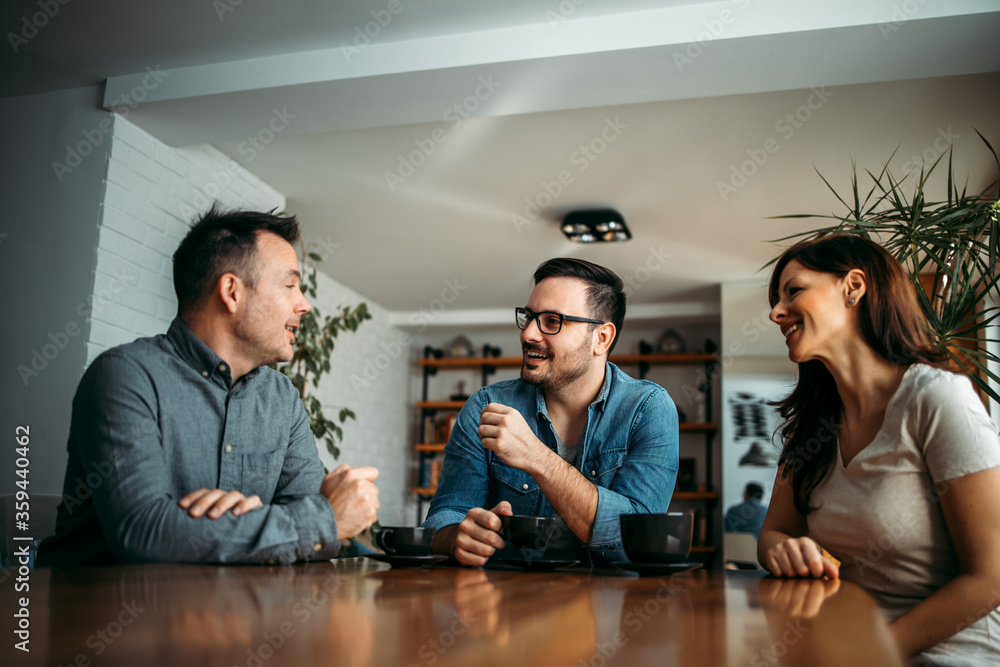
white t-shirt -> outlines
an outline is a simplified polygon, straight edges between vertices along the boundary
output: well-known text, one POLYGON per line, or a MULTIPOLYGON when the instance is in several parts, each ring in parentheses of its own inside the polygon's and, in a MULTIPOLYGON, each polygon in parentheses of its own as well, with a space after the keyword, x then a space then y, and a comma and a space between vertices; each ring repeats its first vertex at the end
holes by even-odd
MULTIPOLYGON (((959 566, 937 495, 947 494, 950 480, 1000 465, 1000 437, 968 378, 916 363, 907 369, 897 390, 887 405, 882 427, 872 441, 844 467, 838 446, 835 464, 811 495, 811 505, 818 508, 806 516, 811 537, 841 562, 841 577, 868 590, 876 599, 890 620, 910 609, 959 574, 959 566)), ((927 652, 914 663, 929 659, 934 664, 977 664, 976 658, 990 664, 1000 664, 1000 609, 993 612, 927 652)), ((992 606, 1000 604, 999 590, 992 606)))

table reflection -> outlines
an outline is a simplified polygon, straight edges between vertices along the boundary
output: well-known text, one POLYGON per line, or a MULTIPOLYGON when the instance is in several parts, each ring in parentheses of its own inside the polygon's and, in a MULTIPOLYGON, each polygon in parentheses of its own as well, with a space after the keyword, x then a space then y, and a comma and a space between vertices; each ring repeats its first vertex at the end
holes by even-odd
MULTIPOLYGON (((574 569, 551 572, 445 567, 397 570, 362 558, 278 567, 151 565, 69 570, 32 571, 32 654, 14 656, 9 643, 0 652, 0 665, 151 665, 271 667, 293 665, 448 667, 455 665, 577 667, 695 665, 900 665, 886 625, 871 597, 850 583, 776 579, 738 572, 698 571, 666 577, 640 577, 623 571, 574 569)), ((0 590, 3 608, 12 608, 13 589, 0 590)))
POLYGON ((311 663, 315 657, 331 650, 340 651, 339 665, 369 665, 373 644, 372 621, 359 605, 344 595, 344 580, 336 567, 326 563, 293 567, 252 567, 153 565, 97 569, 38 571, 50 575, 49 597, 48 664, 244 665, 258 667, 264 663, 311 663))
POLYGON ((589 590, 583 586, 581 577, 571 573, 557 573, 540 577, 535 573, 450 567, 438 567, 431 570, 384 570, 367 576, 381 583, 374 596, 385 636, 395 637, 397 641, 376 646, 374 664, 428 665, 473 664, 509 666, 509 658, 503 657, 508 648, 549 665, 575 665, 592 654, 594 646, 594 610, 589 590))
POLYGON ((855 585, 842 585, 841 580, 785 579, 768 576, 759 581, 758 595, 770 632, 770 642, 754 654, 755 664, 802 664, 833 667, 850 664, 854 667, 862 665, 903 665, 884 620, 873 599, 855 585), (858 646, 853 643, 863 636, 868 652, 882 651, 882 656, 876 659, 859 658, 858 646))
POLYGON ((811 619, 817 616, 825 600, 840 590, 841 579, 784 579, 767 577, 761 581, 759 588, 759 596, 762 606, 768 611, 782 613, 794 618, 802 618, 811 619))
POLYGON ((457 618, 468 631, 471 637, 489 636, 500 645, 507 645, 510 640, 510 629, 509 618, 502 626, 500 610, 504 595, 502 589, 490 581, 489 575, 485 571, 478 569, 464 569, 458 571, 454 579, 456 612, 457 618))

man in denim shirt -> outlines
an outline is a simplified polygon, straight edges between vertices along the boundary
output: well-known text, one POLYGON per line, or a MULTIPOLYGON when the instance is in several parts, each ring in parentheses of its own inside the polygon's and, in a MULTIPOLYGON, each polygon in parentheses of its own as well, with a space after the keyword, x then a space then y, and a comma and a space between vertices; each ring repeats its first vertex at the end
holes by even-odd
POLYGON ((292 359, 295 330, 311 307, 299 287, 300 273, 293 245, 299 234, 296 219, 251 212, 221 213, 214 208, 193 225, 172 258, 178 313, 167 333, 114 348, 101 354, 85 373, 74 399, 68 447, 69 458, 55 536, 40 544, 38 565, 65 566, 149 562, 288 562, 330 558, 338 552, 341 540, 353 536, 375 521, 378 505, 375 468, 342 466, 325 477, 302 402, 288 378, 264 365, 292 359))
POLYGON ((621 330, 626 308, 621 278, 602 266, 569 257, 544 262, 534 273, 535 286, 525 307, 515 311, 524 356, 519 380, 501 382, 482 388, 465 403, 447 444, 440 482, 423 525, 435 528, 434 550, 469 566, 481 566, 506 545, 501 532, 501 515, 519 514, 560 517, 570 533, 559 546, 563 556, 569 552, 593 563, 625 560, 618 517, 623 513, 666 512, 671 497, 678 467, 678 422, 676 408, 664 389, 651 382, 632 379, 607 360, 621 330))

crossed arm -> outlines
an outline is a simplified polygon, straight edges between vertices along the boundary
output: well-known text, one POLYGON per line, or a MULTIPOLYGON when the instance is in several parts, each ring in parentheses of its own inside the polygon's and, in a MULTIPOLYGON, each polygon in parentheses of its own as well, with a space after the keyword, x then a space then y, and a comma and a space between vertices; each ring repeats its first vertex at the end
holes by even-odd
MULTIPOLYGON (((329 502, 337 520, 337 540, 351 538, 375 522, 378 506, 377 489, 372 484, 379 474, 376 468, 368 466, 353 468, 344 464, 325 476, 319 491, 329 502), (368 498, 369 493, 375 497, 368 498)), ((204 516, 209 519, 217 519, 229 510, 236 517, 264 504, 256 494, 247 497, 238 491, 209 490, 202 488, 183 497, 177 504, 193 518, 204 516)))
POLYGON ((214 489, 210 490, 202 488, 183 497, 178 503, 181 508, 188 510, 189 517, 196 518, 204 515, 211 519, 216 519, 226 512, 231 510, 233 515, 236 516, 263 505, 258 495, 253 495, 248 498, 238 491, 232 491, 226 492, 220 489, 214 489))
MULTIPOLYGON (((378 505, 377 490, 371 482, 378 473, 373 469, 343 467, 325 477, 304 412, 292 425, 272 502, 263 507, 259 498, 226 489, 197 489, 176 500, 158 422, 156 392, 147 376, 126 359, 107 357, 86 377, 74 403, 74 431, 71 435, 71 448, 82 469, 107 468, 107 478, 93 489, 93 504, 107 543, 119 562, 280 562, 333 557, 339 548, 339 539, 356 533, 374 520, 378 505)), ((171 443, 180 448, 190 443, 171 443)))

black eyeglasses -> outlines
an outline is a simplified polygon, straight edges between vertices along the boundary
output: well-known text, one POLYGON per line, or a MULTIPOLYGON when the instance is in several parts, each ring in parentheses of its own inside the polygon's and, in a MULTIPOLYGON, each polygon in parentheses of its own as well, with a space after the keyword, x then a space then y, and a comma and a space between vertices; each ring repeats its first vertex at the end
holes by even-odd
POLYGON ((544 334, 554 335, 560 332, 564 321, 604 324, 601 320, 564 315, 556 312, 543 312, 535 313, 527 308, 519 307, 515 309, 515 320, 519 329, 523 330, 527 328, 532 320, 536 320, 540 331, 544 334))

